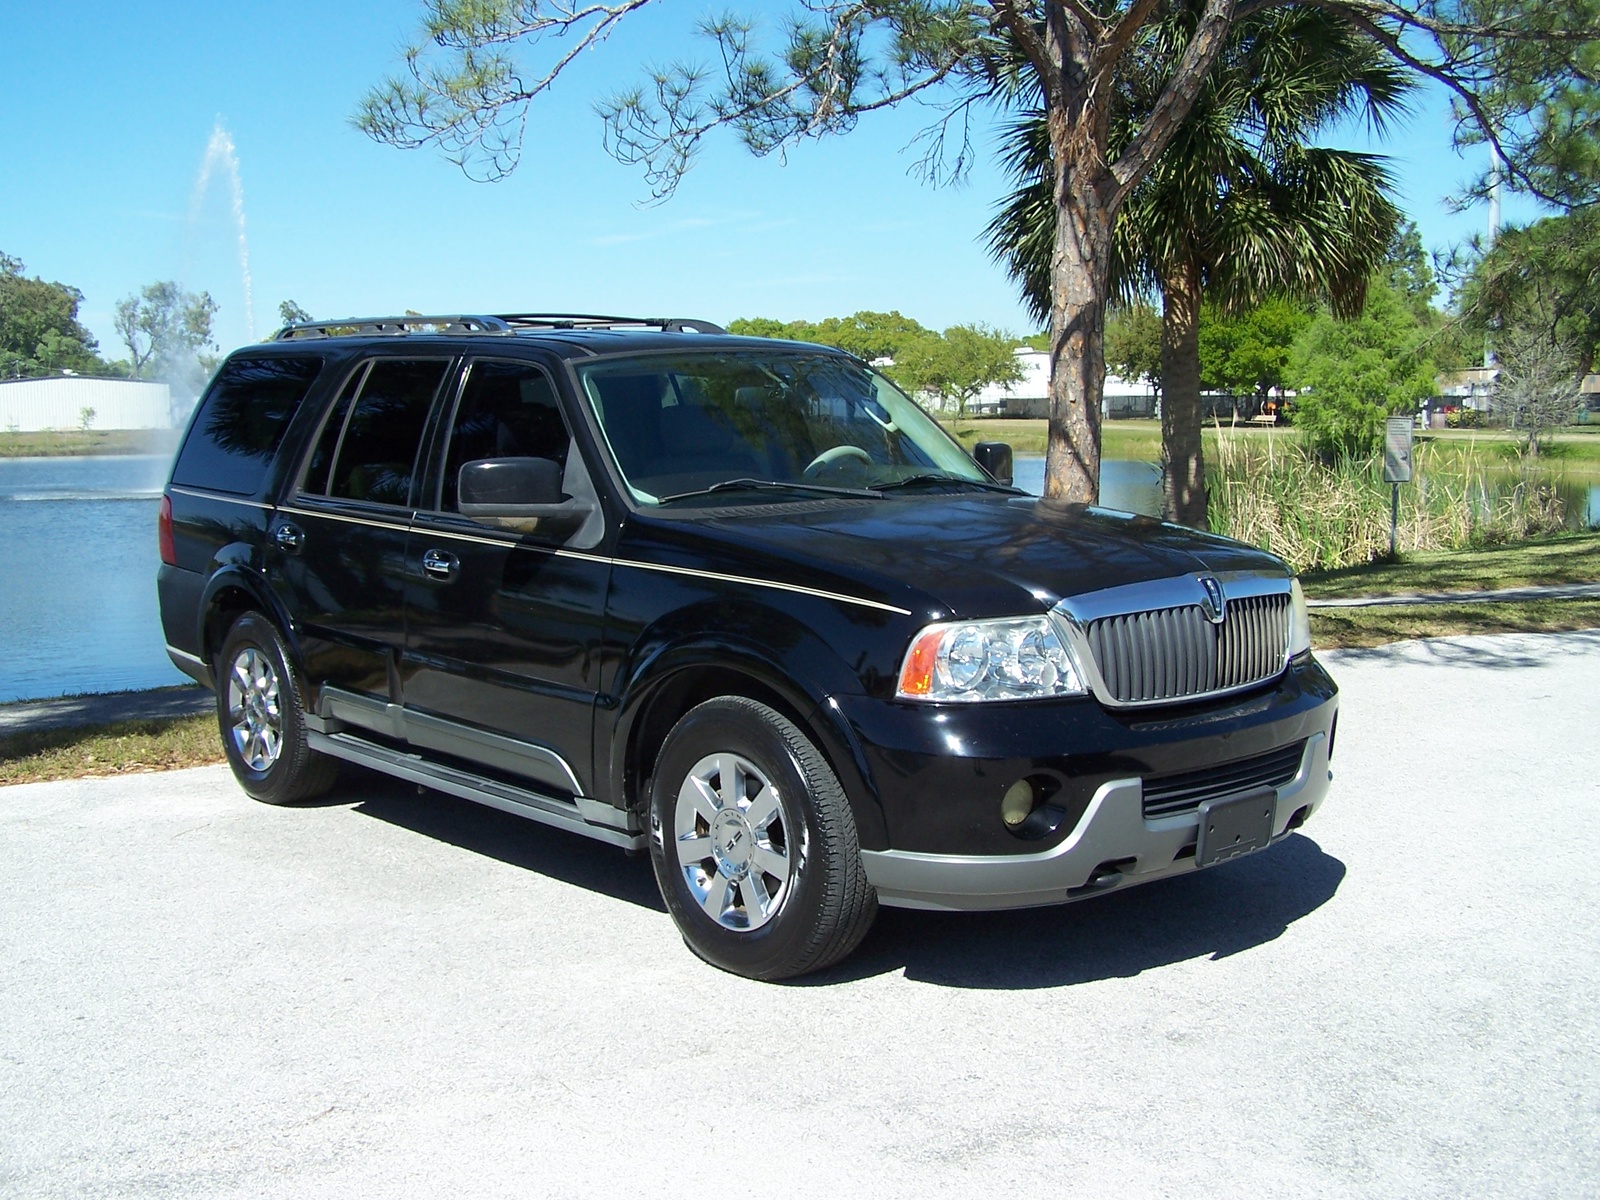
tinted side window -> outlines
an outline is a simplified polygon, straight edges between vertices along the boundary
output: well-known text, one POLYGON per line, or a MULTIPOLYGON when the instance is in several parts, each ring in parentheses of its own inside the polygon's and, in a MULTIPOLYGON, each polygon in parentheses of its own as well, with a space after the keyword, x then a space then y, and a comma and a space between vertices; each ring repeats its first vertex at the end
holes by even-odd
POLYGON ((324 360, 316 357, 235 358, 226 363, 200 403, 200 409, 175 463, 172 479, 173 483, 245 495, 257 493, 287 426, 320 371, 324 360))
POLYGON ((451 431, 440 505, 444 511, 456 510, 459 471, 464 463, 479 459, 511 457, 535 457, 553 460, 564 468, 571 440, 548 375, 534 366, 509 362, 477 362, 472 365, 451 431))
POLYGON ((378 360, 373 364, 346 423, 333 467, 328 494, 335 497, 395 505, 407 504, 423 429, 434 397, 449 364, 444 361, 378 360))
POLYGON ((326 419, 311 458, 305 471, 302 491, 315 494, 326 494, 332 464, 336 455, 354 397, 365 377, 369 364, 362 364, 361 368, 355 371, 345 385, 332 411, 326 419))

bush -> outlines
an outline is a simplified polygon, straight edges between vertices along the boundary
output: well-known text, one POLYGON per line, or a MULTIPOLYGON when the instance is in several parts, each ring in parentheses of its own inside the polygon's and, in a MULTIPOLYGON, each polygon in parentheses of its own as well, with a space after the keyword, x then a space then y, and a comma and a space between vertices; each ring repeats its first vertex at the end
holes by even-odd
MULTIPOLYGON (((1286 560, 1296 571, 1340 568, 1369 562, 1388 554, 1391 490, 1381 479, 1381 457, 1338 457, 1329 464, 1304 443, 1274 444, 1278 438, 1261 443, 1219 429, 1218 451, 1208 471, 1209 521, 1213 530, 1265 548, 1286 560)), ((1552 485, 1522 475, 1507 489, 1504 468, 1491 478, 1489 464, 1474 454, 1445 463, 1426 444, 1416 450, 1417 479, 1402 488, 1396 547, 1402 552, 1447 549, 1520 540, 1566 529, 1566 507, 1552 485)))

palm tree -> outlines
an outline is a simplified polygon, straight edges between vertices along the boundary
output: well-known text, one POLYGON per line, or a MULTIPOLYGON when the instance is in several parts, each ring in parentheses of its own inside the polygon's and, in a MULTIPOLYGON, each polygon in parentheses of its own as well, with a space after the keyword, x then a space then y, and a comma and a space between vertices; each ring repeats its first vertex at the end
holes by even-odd
MULTIPOLYGON (((1239 21, 1184 124, 1116 218, 1111 287, 1124 303, 1159 291, 1162 301, 1162 410, 1166 503, 1170 519, 1204 529, 1207 525, 1198 338, 1201 296, 1236 312, 1275 294, 1327 301, 1339 316, 1360 313, 1368 276, 1382 260, 1401 215, 1390 198, 1392 183, 1380 157, 1310 145, 1317 132, 1338 119, 1358 116, 1380 131, 1403 110, 1410 85, 1403 73, 1340 15, 1300 5, 1264 12, 1239 21)), ((1020 284, 1035 316, 1048 319, 1055 213, 1049 140, 1041 110, 1033 108, 1009 131, 1006 158, 1019 185, 987 229, 990 248, 1020 284)), ((1159 67, 1172 62, 1192 31, 1194 12, 1180 1, 1148 31, 1149 40, 1119 81, 1118 136, 1129 137, 1165 84, 1159 67)))

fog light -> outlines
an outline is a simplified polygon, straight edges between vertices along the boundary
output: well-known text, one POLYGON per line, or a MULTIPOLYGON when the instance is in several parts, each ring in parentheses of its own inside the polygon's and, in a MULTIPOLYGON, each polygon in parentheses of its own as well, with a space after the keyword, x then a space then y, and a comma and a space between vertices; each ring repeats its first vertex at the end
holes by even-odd
POLYGON ((1011 785, 1004 794, 1001 804, 1001 813, 1004 823, 1009 827, 1015 828, 1023 823, 1033 810, 1035 801, 1034 789, 1027 779, 1020 779, 1011 785))

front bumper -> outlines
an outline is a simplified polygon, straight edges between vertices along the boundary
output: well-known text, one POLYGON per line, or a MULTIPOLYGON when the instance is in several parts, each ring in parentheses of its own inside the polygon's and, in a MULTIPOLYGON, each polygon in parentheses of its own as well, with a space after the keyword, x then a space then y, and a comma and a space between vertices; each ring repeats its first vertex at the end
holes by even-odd
MULTIPOLYGON (((1143 786, 1140 777, 1108 780, 1097 788, 1083 813, 1065 839, 1045 851, 1013 855, 957 855, 895 850, 862 850, 863 868, 886 906, 955 911, 1032 907, 1061 903, 1194 870, 1199 817, 1195 812, 1153 819, 1142 816, 1143 786)), ((1274 842, 1308 819, 1325 799, 1331 778, 1328 736, 1318 732, 1308 737, 1297 775, 1275 791, 1274 842)))

